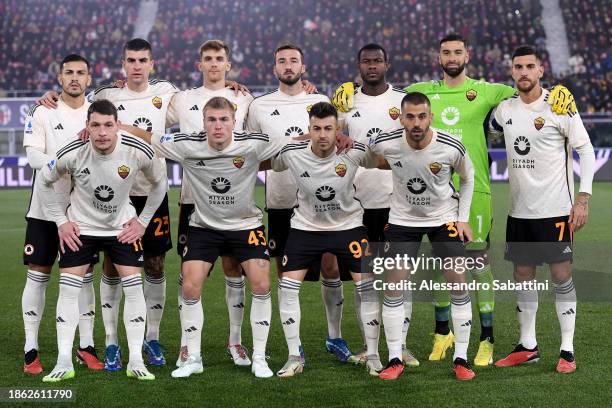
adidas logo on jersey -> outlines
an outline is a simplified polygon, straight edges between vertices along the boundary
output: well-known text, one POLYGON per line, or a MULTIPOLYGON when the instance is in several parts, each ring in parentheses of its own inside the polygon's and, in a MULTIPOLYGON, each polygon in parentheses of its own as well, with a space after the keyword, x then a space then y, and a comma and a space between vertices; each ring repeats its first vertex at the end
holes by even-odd
POLYGON ((117 107, 117 111, 124 111, 125 109, 123 105, 122 104, 117 107))
POLYGON ((508 125, 512 125, 512 119, 511 118, 509 119, 508 120, 505 124, 508 125))
POLYGON ((441 98, 439 94, 435 94, 432 98, 434 100, 440 100, 441 98))
POLYGON ((79 174, 85 174, 89 175, 90 173, 89 169, 87 168, 83 168, 85 169, 81 170, 79 174))
POLYGON ((58 130, 62 130, 64 129, 61 123, 59 124, 53 129, 58 130))
POLYGON ((271 113, 271 116, 275 116, 280 115, 279 111, 276 109, 271 113))
POLYGON ((201 167, 206 166, 204 161, 202 160, 198 161, 196 164, 196 166, 200 166, 201 167))
POLYGON ((360 113, 359 112, 358 110, 357 112, 356 112, 351 116, 355 118, 357 117, 361 117, 360 113))
POLYGON ((393 166, 401 168, 403 168, 403 167, 400 161, 398 161, 394 163, 393 166))
POLYGON ((192 111, 198 111, 199 109, 197 105, 192 106, 189 110, 192 111))
POLYGON ((568 246, 567 245, 563 252, 564 254, 571 253, 572 253, 572 251, 570 247, 568 246))
POLYGON ((306 170, 305 172, 300 175, 300 177, 310 177, 310 176, 306 170))

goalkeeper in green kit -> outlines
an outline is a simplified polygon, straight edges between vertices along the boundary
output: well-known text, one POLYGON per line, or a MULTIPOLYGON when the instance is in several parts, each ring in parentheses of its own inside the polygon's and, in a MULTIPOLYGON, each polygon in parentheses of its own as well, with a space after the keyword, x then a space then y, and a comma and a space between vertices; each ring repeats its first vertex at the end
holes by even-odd
MULTIPOLYGON (((475 183, 470 215, 470 223, 474 236, 473 243, 469 244, 468 249, 471 256, 483 258, 486 262, 485 268, 471 270, 473 278, 479 284, 488 283, 489 290, 480 289, 476 292, 481 326, 480 345, 474 362, 475 366, 486 366, 493 363, 494 338, 493 331, 494 293, 492 288, 493 278, 487 255, 489 244, 489 234, 492 223, 492 210, 490 185, 489 162, 484 124, 489 112, 503 100, 514 96, 516 92, 514 88, 501 84, 495 84, 469 78, 466 74, 466 66, 469 60, 466 40, 456 34, 449 34, 440 41, 439 63, 444 72, 442 80, 417 83, 406 88, 406 92, 420 92, 428 96, 434 116, 432 126, 458 138, 466 148, 475 170, 475 183)), ((437 361, 445 358, 447 349, 453 346, 454 336, 449 327, 450 295, 447 291, 435 291, 434 296, 436 327, 433 348, 428 360, 437 361)), ((568 89, 557 84, 551 91, 551 97, 548 101, 556 114, 565 115, 571 109, 575 109, 574 99, 568 89)), ((335 92, 333 102, 340 111, 348 112, 352 107, 352 97, 354 93, 354 84, 350 82, 342 84, 335 92)), ((443 278, 439 272, 436 280, 443 282, 443 278)))

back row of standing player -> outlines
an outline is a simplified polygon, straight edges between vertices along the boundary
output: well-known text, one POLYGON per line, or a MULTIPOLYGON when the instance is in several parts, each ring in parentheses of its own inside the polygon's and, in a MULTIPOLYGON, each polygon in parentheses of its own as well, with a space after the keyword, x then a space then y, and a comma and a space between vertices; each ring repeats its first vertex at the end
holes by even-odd
MULTIPOLYGON (((243 119, 250 104, 247 129, 270 134, 301 135, 308 126, 307 107, 327 97, 305 93, 299 80, 305 69, 301 50, 293 46, 275 51, 275 70, 280 82, 278 91, 260 97, 251 103, 251 96, 237 95, 225 88, 224 74, 229 70, 229 49, 221 42, 209 41, 200 50, 200 68, 204 74, 204 87, 180 92, 164 81, 148 81, 148 75, 153 63, 150 48, 143 40, 133 40, 124 51, 124 65, 128 79, 126 88, 104 87, 95 91, 95 98, 109 99, 116 105, 121 121, 158 133, 167 125, 179 123, 182 132, 200 131, 202 127, 202 108, 208 98, 220 95, 228 97, 235 104, 237 129, 243 119)), ((384 75, 389 66, 386 53, 382 47, 370 45, 359 51, 359 66, 364 85, 355 93, 353 110, 343 118, 351 136, 358 140, 373 138, 380 133, 398 129, 399 105, 404 93, 386 83, 384 75)), ((149 240, 144 237, 146 278, 145 289, 148 329, 144 348, 151 363, 163 364, 164 360, 159 343, 159 324, 165 301, 165 281, 163 271, 163 255, 170 246, 167 197, 148 227, 149 240)), ((455 87, 444 85, 454 80, 461 85, 458 93, 470 102, 483 101, 486 107, 484 115, 500 101, 516 91, 498 84, 493 92, 484 87, 492 85, 462 78, 467 58, 464 42, 459 38, 450 37, 441 43, 441 64, 445 72, 445 80, 428 86, 436 90, 429 92, 433 106, 455 87)), ((357 194, 366 210, 364 219, 371 241, 382 241, 382 228, 387 222, 391 183, 389 174, 376 174, 377 170, 366 170, 356 178, 357 194)), ((289 220, 295 201, 295 186, 286 182, 292 178, 286 174, 275 182, 273 176, 268 179, 266 195, 270 221, 269 244, 273 256, 282 254, 289 228, 289 220)), ((322 291, 327 313, 329 331, 326 346, 341 359, 362 359, 360 355, 352 356, 341 336, 340 327, 342 288, 334 262, 327 261, 320 266, 323 273, 322 291)), ((237 364, 249 365, 248 357, 241 345, 240 330, 244 300, 244 283, 238 263, 230 257, 225 257, 223 262, 226 275, 226 296, 230 318, 230 337, 228 350, 237 364)), ((107 335, 106 366, 110 369, 119 369, 121 359, 117 345, 116 329, 120 288, 109 267, 105 269, 101 292, 103 309, 111 312, 103 313, 107 335)), ((492 296, 479 304, 485 337, 481 339, 481 349, 489 344, 489 361, 492 355, 492 316, 492 296)), ((446 317, 446 334, 443 315, 436 324, 436 339, 431 359, 441 358, 452 341, 446 317), (441 343, 445 346, 441 352, 435 348, 441 343)), ((179 254, 183 252, 185 221, 190 211, 188 185, 183 187, 179 241, 179 254)), ((410 317, 410 302, 404 301, 404 362, 415 365, 419 363, 405 348, 405 336, 410 317)), ((480 228, 474 228, 485 240, 490 226, 490 198, 487 213, 477 214, 480 228)), ((458 123, 462 112, 445 107, 441 116, 445 124, 458 123)), ((484 176, 477 166, 476 179, 483 178, 481 192, 488 193, 488 172, 484 176)), ((378 354, 370 352, 368 367, 374 372, 381 370, 380 362, 373 364, 378 354)), ((483 136, 472 141, 479 147, 472 147, 476 153, 487 152, 483 136)), ((80 354, 87 356, 87 349, 93 350, 93 340, 89 344, 81 342, 80 354)), ((148 188, 131 192, 135 196, 146 196, 148 188)), ((145 201, 132 198, 132 202, 142 210, 145 201)), ((32 349, 26 344, 26 364, 32 349)), ((183 352, 180 359, 184 362, 187 354, 183 352)), ((84 311, 83 316, 91 315, 91 311, 84 311)), ((84 300, 89 306, 95 302, 84 300)), ((359 290, 355 300, 360 301, 359 290)))

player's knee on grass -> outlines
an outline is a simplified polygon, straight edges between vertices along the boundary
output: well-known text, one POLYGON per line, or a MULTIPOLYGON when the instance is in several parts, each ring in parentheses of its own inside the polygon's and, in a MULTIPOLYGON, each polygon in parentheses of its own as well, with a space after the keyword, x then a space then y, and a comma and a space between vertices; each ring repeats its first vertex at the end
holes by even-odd
POLYGON ((152 256, 144 255, 144 270, 146 275, 155 278, 161 278, 164 276, 165 260, 165 254, 160 255, 152 256))
POLYGON ((548 266, 550 267, 551 276, 553 283, 557 284, 561 284, 567 282, 572 276, 571 265, 570 261, 565 261, 557 263, 552 263, 548 266))
POLYGON ((225 276, 238 278, 242 276, 243 271, 239 261, 232 257, 224 256, 222 258, 222 265, 223 271, 225 276))
POLYGON ((46 274, 50 274, 52 269, 52 266, 45 266, 32 264, 28 264, 28 269, 34 271, 46 274))

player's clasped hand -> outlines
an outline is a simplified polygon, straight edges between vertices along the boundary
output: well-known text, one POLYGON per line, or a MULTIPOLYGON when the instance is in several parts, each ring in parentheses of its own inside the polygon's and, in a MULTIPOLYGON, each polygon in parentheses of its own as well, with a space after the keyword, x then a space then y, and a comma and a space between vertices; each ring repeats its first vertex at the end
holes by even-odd
POLYGON ((79 250, 82 244, 79 238, 80 231, 76 223, 72 222, 67 222, 58 227, 58 233, 61 253, 65 255, 65 249, 64 244, 68 246, 69 249, 75 252, 79 250))
POLYGON ((472 242, 473 238, 473 234, 470 226, 469 223, 465 222, 457 222, 457 229, 458 235, 462 242, 465 244, 472 242))
POLYGON ((124 228, 120 234, 118 234, 117 239, 120 243, 132 244, 135 241, 139 239, 143 236, 145 232, 145 228, 140 222, 136 216, 123 225, 124 228))
POLYGON ((57 92, 53 91, 47 91, 42 95, 40 99, 36 100, 36 103, 50 109, 56 109, 58 105, 57 106, 57 102, 59 99, 59 95, 57 92))

